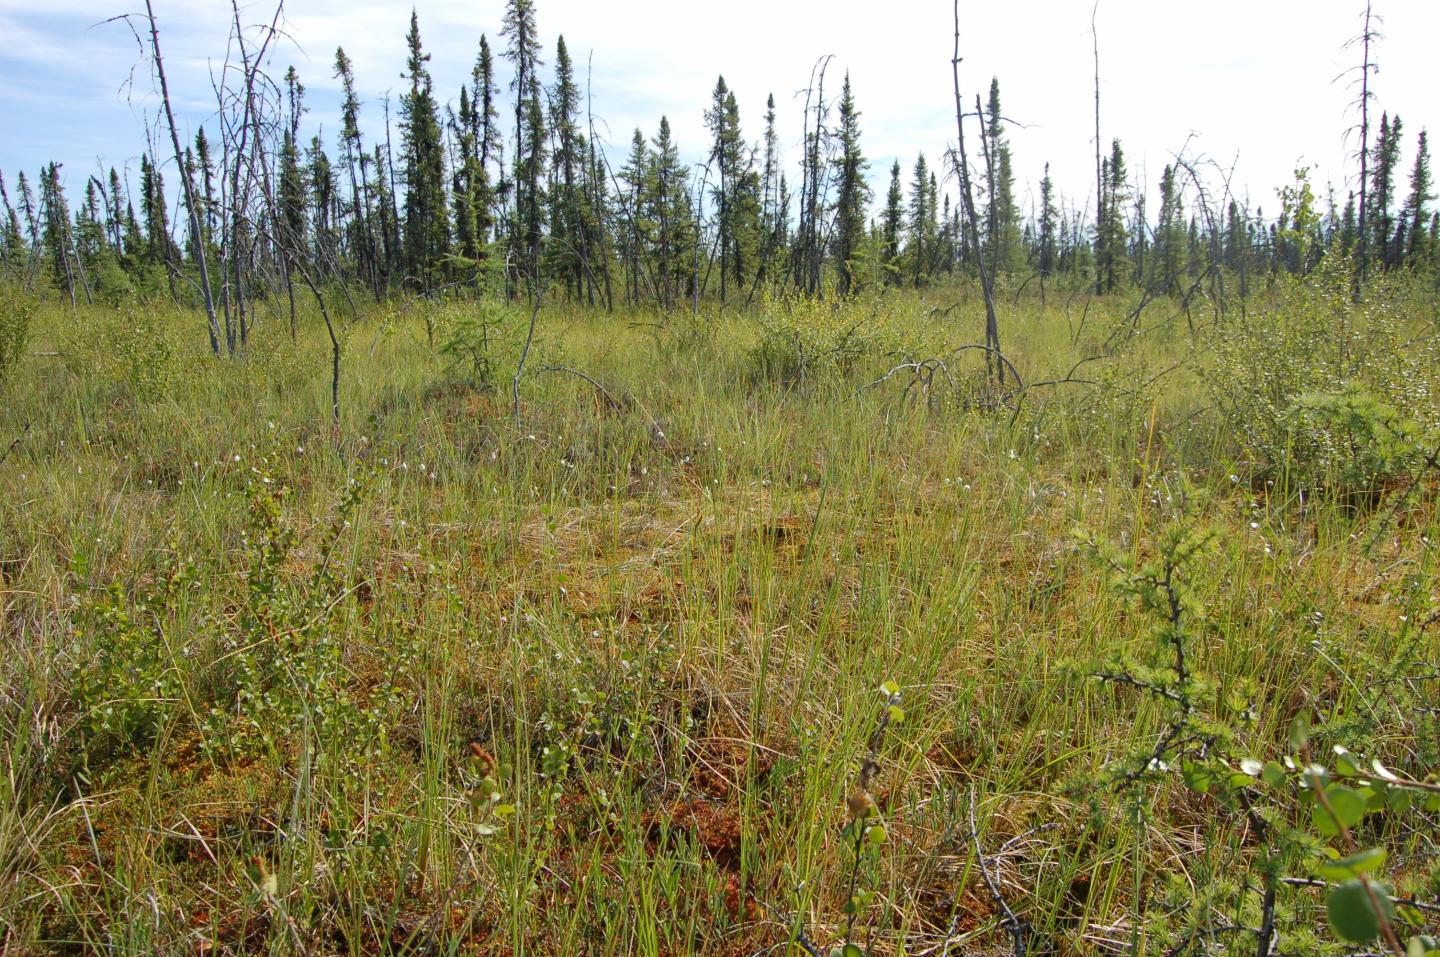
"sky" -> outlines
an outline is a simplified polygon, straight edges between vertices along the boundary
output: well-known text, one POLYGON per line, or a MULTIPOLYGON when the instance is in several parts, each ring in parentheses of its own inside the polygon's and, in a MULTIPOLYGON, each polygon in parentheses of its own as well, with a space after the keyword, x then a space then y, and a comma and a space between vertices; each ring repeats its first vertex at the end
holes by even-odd
MULTIPOLYGON (((637 125, 650 137, 667 114, 686 159, 702 159, 707 147, 703 116, 719 74, 736 93, 745 137, 759 140, 767 94, 774 93, 787 166, 796 180, 804 91, 818 58, 831 54, 830 92, 848 70, 861 114, 862 143, 877 204, 884 196, 892 160, 900 160, 906 181, 919 151, 933 160, 956 140, 950 61, 954 39, 952 6, 937 0, 889 0, 885 3, 734 0, 708 5, 685 0, 536 0, 548 77, 556 34, 563 33, 583 86, 588 81, 598 130, 617 166, 637 125)), ((1359 50, 1346 45, 1360 30, 1363 0, 1100 0, 1096 11, 1101 83, 1101 137, 1122 139, 1135 181, 1152 194, 1176 152, 1234 170, 1232 189, 1255 204, 1276 208, 1275 192, 1300 165, 1311 166, 1318 193, 1333 185, 1342 202, 1357 177, 1352 126, 1359 50)), ((142 0, 0 0, 0 169, 12 187, 16 171, 60 160, 66 187, 77 193, 90 174, 115 165, 135 180, 146 131, 159 108, 148 66, 128 25, 106 19, 144 7, 142 0)), ((1073 206, 1085 208, 1094 190, 1093 4, 1087 0, 961 0, 961 84, 968 106, 998 76, 1022 208, 1031 209, 1047 161, 1058 189, 1073 206)), ((288 0, 270 68, 277 78, 293 63, 309 91, 306 136, 319 130, 332 148, 338 125, 338 93, 332 67, 336 45, 354 61, 367 136, 383 135, 382 99, 401 90, 410 4, 366 0, 288 0)), ((1405 118, 1407 171, 1419 129, 1440 123, 1440 86, 1432 59, 1440 30, 1438 0, 1374 0, 1383 39, 1375 46, 1377 106, 1405 118)), ((173 95, 188 139, 200 123, 214 123, 213 78, 223 69, 230 12, 228 0, 153 0, 173 95)), ((415 0, 438 97, 452 101, 469 75, 482 32, 499 53, 504 0, 415 0)), ((274 16, 274 1, 241 0, 241 21, 251 26, 274 16)), ((508 84, 509 64, 497 62, 499 78, 508 84)))

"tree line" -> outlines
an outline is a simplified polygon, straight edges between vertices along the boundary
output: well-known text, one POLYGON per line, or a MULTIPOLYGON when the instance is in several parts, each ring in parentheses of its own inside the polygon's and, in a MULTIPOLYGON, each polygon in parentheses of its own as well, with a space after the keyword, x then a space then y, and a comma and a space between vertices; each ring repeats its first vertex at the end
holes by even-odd
POLYGON ((1307 272, 1331 252, 1356 258, 1358 270, 1435 269, 1440 242, 1426 132, 1419 132, 1407 181, 1401 166, 1405 128, 1400 117, 1383 113, 1376 136, 1362 128, 1360 193, 1320 200, 1305 168, 1280 192, 1274 217, 1230 193, 1228 177, 1181 154, 1162 171, 1155 202, 1134 182, 1119 138, 1097 160, 1096 191, 1082 208, 1060 196, 1046 166, 1033 209, 1021 210, 998 78, 968 116, 980 123, 979 148, 972 155, 975 201, 953 203, 941 186, 958 161, 954 152, 893 166, 878 204, 862 142, 861 113, 848 73, 835 97, 830 57, 817 62, 806 90, 798 176, 787 176, 772 94, 767 100, 759 139, 746 138, 737 94, 719 77, 703 115, 709 138, 703 163, 685 163, 666 116, 650 134, 636 128, 623 161, 613 164, 601 143, 563 34, 549 52, 541 46, 534 0, 508 0, 496 47, 482 34, 468 82, 444 103, 436 92, 416 13, 409 18, 404 89, 394 112, 384 100, 383 141, 365 138, 353 63, 342 48, 332 62, 343 96, 334 140, 305 135, 306 88, 293 66, 277 81, 261 69, 279 38, 280 7, 268 27, 246 30, 236 9, 230 33, 240 62, 218 86, 216 117, 183 143, 170 112, 159 27, 150 5, 134 26, 161 85, 172 148, 157 134, 141 157, 138 191, 114 169, 87 178, 73 212, 59 163, 49 163, 34 180, 20 172, 11 191, 0 173, 0 266, 25 284, 51 282, 73 301, 136 293, 205 301, 215 352, 241 348, 254 321, 254 301, 288 295, 293 323, 296 287, 332 286, 380 300, 395 294, 525 296, 545 286, 572 300, 608 309, 621 305, 697 308, 701 299, 745 304, 764 294, 851 295, 868 286, 924 286, 988 271, 988 282, 1063 281, 1105 294, 1138 288, 1148 296, 1188 296, 1221 275, 1238 276, 1242 290, 1267 276, 1307 272), (180 190, 166 190, 166 173, 180 178, 180 190))

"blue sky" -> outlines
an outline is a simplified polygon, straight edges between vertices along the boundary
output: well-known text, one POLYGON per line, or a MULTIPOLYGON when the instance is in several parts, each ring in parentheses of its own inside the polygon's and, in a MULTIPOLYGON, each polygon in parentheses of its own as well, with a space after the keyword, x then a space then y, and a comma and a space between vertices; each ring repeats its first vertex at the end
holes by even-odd
MULTIPOLYGON (((801 91, 818 56, 834 53, 833 84, 847 68, 852 73, 874 190, 880 196, 893 158, 908 172, 919 150, 933 159, 955 138, 949 66, 953 30, 949 3, 894 0, 885 4, 740 0, 704 5, 670 0, 538 0, 538 16, 550 63, 556 34, 563 31, 582 81, 593 54, 593 111, 618 162, 636 124, 650 136, 665 113, 689 159, 704 152, 703 112, 721 72, 739 97, 744 133, 757 140, 767 93, 774 92, 788 160, 799 154, 801 91)), ((1318 187, 1333 183, 1342 195, 1355 179, 1343 137, 1352 93, 1340 75, 1359 55, 1343 46, 1360 28, 1357 0, 1214 0, 1205 6, 1168 0, 1101 0, 1098 14, 1102 83, 1102 137, 1121 137, 1136 177, 1153 193, 1163 165, 1182 147, 1236 168, 1235 189, 1274 210, 1274 192, 1300 163, 1313 166, 1318 187)), ((66 184, 78 191, 87 175, 112 165, 133 174, 157 105, 149 72, 126 25, 99 22, 134 7, 138 0, 0 0, 0 168, 11 185, 20 167, 32 174, 50 158, 63 162, 66 184)), ((1093 180, 1091 2, 976 2, 962 2, 962 79, 968 100, 999 76, 1007 114, 1023 125, 1011 130, 1021 202, 1029 203, 1047 160, 1063 193, 1083 207, 1093 180)), ((270 64, 277 77, 293 62, 310 92, 306 134, 321 130, 331 144, 337 127, 333 50, 342 44, 354 62, 369 136, 381 131, 383 95, 400 90, 410 4, 355 0, 287 0, 285 31, 270 64)), ((1440 4, 1431 0, 1378 0, 1385 38, 1377 48, 1379 105, 1406 118, 1406 163, 1420 127, 1440 124, 1440 86, 1432 63, 1440 26, 1440 4)), ((214 114, 212 80, 224 64, 229 5, 221 0, 154 0, 172 83, 187 133, 214 114)), ((452 99, 471 68, 481 32, 498 48, 503 0, 416 0, 439 96, 452 99)), ((240 7, 246 24, 270 19, 274 4, 250 1, 240 7)))

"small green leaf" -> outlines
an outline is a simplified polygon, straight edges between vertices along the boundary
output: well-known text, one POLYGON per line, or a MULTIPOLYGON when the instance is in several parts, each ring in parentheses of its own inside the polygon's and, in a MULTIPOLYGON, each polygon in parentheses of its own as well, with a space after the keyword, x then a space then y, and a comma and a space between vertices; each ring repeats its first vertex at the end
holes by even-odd
POLYGON ((904 710, 898 706, 894 705, 889 705, 888 712, 890 721, 895 724, 903 724, 906 716, 904 710))
POLYGON ((1387 852, 1382 848, 1371 848, 1330 863, 1321 864, 1317 868, 1318 874, 1328 880, 1338 882, 1357 877, 1361 874, 1372 873, 1380 869, 1385 863, 1387 852))
POLYGON ((886 840, 887 836, 887 832, 884 826, 877 824, 869 828, 866 834, 867 839, 873 846, 881 846, 886 840))
POLYGON ((1308 742, 1310 730, 1308 719, 1303 715, 1297 715, 1292 721, 1289 727, 1289 742, 1293 751, 1298 752, 1302 751, 1308 742))
POLYGON ((1426 935, 1420 935, 1410 939, 1407 948, 1407 957, 1427 957, 1431 954, 1440 953, 1440 940, 1426 935))
POLYGON ((847 943, 842 950, 842 957, 865 957, 864 951, 857 945, 853 943, 847 943))
POLYGON ((1208 793, 1214 781, 1213 773, 1206 766, 1193 762, 1186 761, 1182 765, 1181 770, 1182 776, 1187 786, 1198 793, 1208 793))
MULTIPOLYGON (((1358 944, 1368 943, 1379 935, 1381 920, 1371 902, 1370 894, 1361 880, 1351 879, 1332 889, 1327 899, 1327 914, 1332 928, 1339 937, 1348 942, 1358 944)), ((1382 907, 1388 909, 1388 896, 1377 886, 1373 889, 1381 902, 1382 907)))
POLYGON ((1326 804, 1317 800, 1311 808, 1312 823, 1321 834, 1328 837, 1338 835, 1342 828, 1350 828, 1360 821, 1366 812, 1366 800, 1356 791, 1342 785, 1333 785, 1325 790, 1326 804))
POLYGON ((1361 773, 1358 762, 1352 753, 1342 746, 1336 744, 1334 751, 1336 758, 1336 770, 1338 775, 1342 777, 1355 777, 1361 773))
POLYGON ((892 680, 885 680, 880 687, 880 691, 888 698, 897 695, 900 691, 898 684, 892 680))
POLYGON ((1273 760, 1267 762, 1264 767, 1262 773, 1264 781, 1272 787, 1278 787, 1285 782, 1287 775, 1285 768, 1279 763, 1273 760))

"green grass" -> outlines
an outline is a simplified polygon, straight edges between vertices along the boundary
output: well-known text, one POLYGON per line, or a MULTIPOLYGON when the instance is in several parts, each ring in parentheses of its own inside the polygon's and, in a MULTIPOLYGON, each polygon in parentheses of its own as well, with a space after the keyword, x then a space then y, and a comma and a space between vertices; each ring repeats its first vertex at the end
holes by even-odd
MULTIPOLYGON (((516 427, 508 392, 523 314, 497 333, 498 389, 478 389, 427 342, 427 318, 441 341, 465 305, 386 307, 345 326, 339 433, 330 429, 328 341, 316 313, 292 344, 284 320, 264 319, 243 359, 209 359, 201 316, 160 304, 116 312, 41 305, 27 356, 6 382, 0 444, 21 436, 0 470, 5 653, 0 669, 0 949, 28 952, 754 954, 803 934, 824 949, 841 942, 850 863, 846 804, 891 679, 902 687, 906 720, 885 736, 875 794, 890 838, 861 877, 878 895, 857 922, 858 943, 878 954, 957 953, 1008 953, 1010 939, 972 851, 978 841, 1010 907, 1031 923, 1032 953, 1168 952, 1206 893, 1252 877, 1228 898, 1255 907, 1256 850, 1242 823, 1169 774, 1145 789, 1149 817, 1136 827, 1122 795, 1098 787, 1106 768, 1154 740, 1166 719, 1152 698, 1088 677, 1115 654, 1150 655, 1146 623, 1071 533, 1081 527, 1132 557, 1151 558, 1186 479, 1207 494, 1199 519, 1219 537, 1190 583, 1204 609, 1193 666, 1228 688, 1254 688, 1238 746, 1264 758, 1279 752, 1292 716, 1310 712, 1369 753, 1420 778, 1437 768, 1434 703, 1436 527, 1432 478, 1402 501, 1406 471, 1346 486, 1332 457, 1258 446, 1236 417, 1272 413, 1229 385, 1318 359, 1294 330, 1330 320, 1305 293, 1279 293, 1191 327, 1166 304, 1144 313, 1143 332, 1059 383, 994 408, 978 352, 957 355, 926 396, 903 375, 865 389, 906 354, 923 359, 981 339, 978 303, 963 292, 896 295, 830 314, 830 306, 671 317, 542 310, 516 427), (854 354, 797 380, 764 375, 754 351, 769 336, 848 330, 863 317, 854 354), (1263 355, 1233 349, 1279 330, 1263 355)), ((1051 295, 1005 297, 1003 343, 1027 382, 1063 378, 1125 324, 1128 304, 1051 295)), ((1374 342, 1407 341, 1404 376, 1382 346, 1361 350, 1350 374, 1429 427, 1439 370, 1433 298, 1397 288, 1378 307, 1341 307, 1374 342)), ((1436 851, 1430 815, 1384 825, 1399 886, 1421 894, 1436 851)), ((1287 954, 1329 949, 1315 890, 1282 889, 1287 954)))

